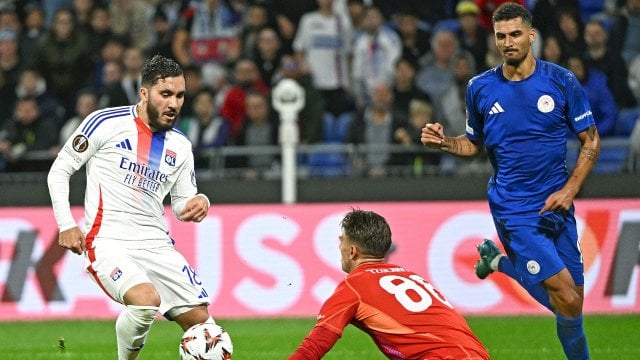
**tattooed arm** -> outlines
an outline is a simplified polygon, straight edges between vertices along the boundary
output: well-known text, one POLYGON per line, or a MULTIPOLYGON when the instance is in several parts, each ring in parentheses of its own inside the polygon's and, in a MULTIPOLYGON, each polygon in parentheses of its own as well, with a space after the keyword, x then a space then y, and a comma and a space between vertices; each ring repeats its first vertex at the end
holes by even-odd
POLYGON ((443 126, 439 123, 435 123, 433 124, 428 124, 422 129, 421 142, 426 146, 430 148, 437 149, 459 156, 472 156, 477 154, 480 150, 479 146, 471 141, 464 135, 453 137, 449 137, 445 136, 443 126))
POLYGON ((549 210, 568 210, 571 206, 575 197, 579 191, 585 180, 591 171, 600 153, 600 138, 595 126, 590 126, 587 130, 577 134, 581 143, 581 147, 577 162, 574 170, 567 182, 560 190, 550 195, 547 199, 544 207, 539 213, 549 210))

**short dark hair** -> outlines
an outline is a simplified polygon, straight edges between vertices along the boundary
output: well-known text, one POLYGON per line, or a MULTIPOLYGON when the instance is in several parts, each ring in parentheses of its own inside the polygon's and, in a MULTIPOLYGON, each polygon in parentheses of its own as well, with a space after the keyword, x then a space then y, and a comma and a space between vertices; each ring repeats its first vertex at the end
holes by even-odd
POLYGON ((391 231, 389 225, 384 217, 372 211, 366 211, 354 209, 345 215, 340 224, 347 238, 360 248, 364 254, 374 256, 380 258, 384 258, 391 247, 391 231))
POLYGON ((524 7, 516 3, 504 3, 495 10, 492 17, 492 23, 509 20, 515 19, 519 17, 522 19, 522 22, 529 26, 532 26, 532 14, 524 7))
POLYGON ((199 88, 193 96, 194 101, 196 99, 200 96, 204 94, 207 94, 211 96, 211 98, 215 98, 215 90, 207 86, 205 86, 200 88, 199 88))
POLYGON ((399 58, 397 60, 395 64, 395 68, 397 68, 401 63, 405 63, 412 67, 414 71, 418 71, 417 70, 419 66, 415 57, 411 55, 407 54, 403 55, 399 58))
POLYGON ((160 80, 169 77, 174 77, 183 76, 183 70, 177 62, 173 60, 160 55, 155 55, 149 60, 145 61, 141 71, 142 79, 142 86, 153 86, 160 80))

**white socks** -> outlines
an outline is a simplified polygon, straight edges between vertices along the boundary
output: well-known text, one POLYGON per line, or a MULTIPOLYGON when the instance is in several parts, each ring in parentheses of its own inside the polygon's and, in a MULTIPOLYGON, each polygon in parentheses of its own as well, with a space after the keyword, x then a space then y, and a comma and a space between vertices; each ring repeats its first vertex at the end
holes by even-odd
POLYGON ((499 271, 499 267, 498 267, 500 259, 505 256, 504 254, 500 254, 493 258, 489 265, 490 265, 490 268, 494 271, 499 271))
POLYGON ((140 351, 143 346, 159 308, 152 306, 139 306, 129 305, 121 312, 116 321, 116 330, 118 350, 118 360, 136 360, 140 351))

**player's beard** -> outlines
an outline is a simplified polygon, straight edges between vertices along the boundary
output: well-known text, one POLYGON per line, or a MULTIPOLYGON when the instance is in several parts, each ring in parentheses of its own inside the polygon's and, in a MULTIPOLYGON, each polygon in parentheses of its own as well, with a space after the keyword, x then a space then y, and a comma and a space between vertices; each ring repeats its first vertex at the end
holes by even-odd
POLYGON ((177 112, 172 122, 168 124, 162 123, 160 120, 160 114, 156 107, 151 104, 150 100, 147 104, 147 114, 149 118, 149 126, 153 129, 157 131, 167 131, 172 129, 177 121, 179 116, 179 112, 177 112))
POLYGON ((510 58, 506 57, 505 58, 505 63, 510 66, 515 67, 517 68, 519 65, 523 63, 529 53, 530 49, 529 47, 524 53, 521 57, 510 58))

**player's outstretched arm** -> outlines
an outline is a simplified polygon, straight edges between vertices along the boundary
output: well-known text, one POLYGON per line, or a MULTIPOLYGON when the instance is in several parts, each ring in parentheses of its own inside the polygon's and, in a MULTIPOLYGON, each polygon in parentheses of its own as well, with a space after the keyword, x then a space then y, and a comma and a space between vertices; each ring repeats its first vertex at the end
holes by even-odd
POLYGON ((543 208, 540 212, 562 210, 567 211, 571 206, 575 197, 595 164, 600 152, 600 138, 596 128, 593 124, 586 130, 577 135, 581 143, 581 148, 576 165, 566 184, 558 191, 550 195, 547 199, 543 208))
POLYGON ((321 326, 315 326, 292 355, 287 360, 313 360, 320 359, 330 350, 340 337, 338 334, 321 326))
POLYGON ((467 157, 476 155, 479 151, 478 145, 469 140, 464 134, 456 137, 449 137, 445 136, 444 129, 441 123, 435 123, 433 124, 428 124, 422 129, 421 136, 421 141, 423 145, 430 148, 437 149, 459 156, 463 156, 467 157))

